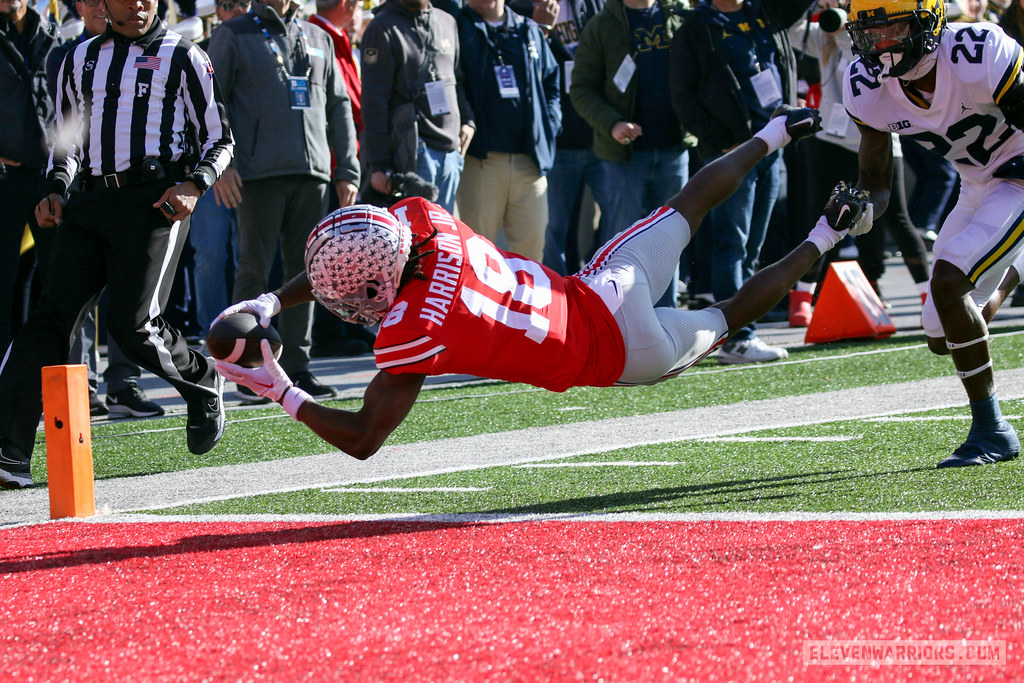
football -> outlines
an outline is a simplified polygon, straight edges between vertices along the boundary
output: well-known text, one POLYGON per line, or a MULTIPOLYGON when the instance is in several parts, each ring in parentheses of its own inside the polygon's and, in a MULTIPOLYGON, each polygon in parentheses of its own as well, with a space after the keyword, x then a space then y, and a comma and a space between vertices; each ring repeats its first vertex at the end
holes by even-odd
POLYGON ((262 366, 263 359, 260 341, 264 339, 269 340, 275 358, 280 356, 282 341, 278 332, 271 326, 265 328, 260 325, 257 316, 247 312, 242 312, 229 315, 212 325, 206 337, 206 343, 210 354, 213 358, 249 368, 262 366))

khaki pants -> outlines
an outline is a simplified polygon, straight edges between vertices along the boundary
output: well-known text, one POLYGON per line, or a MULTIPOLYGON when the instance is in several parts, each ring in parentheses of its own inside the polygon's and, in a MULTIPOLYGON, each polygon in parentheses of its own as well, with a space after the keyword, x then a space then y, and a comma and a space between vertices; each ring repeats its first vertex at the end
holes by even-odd
POLYGON ((528 155, 490 152, 485 160, 467 156, 457 195, 459 217, 475 231, 494 242, 503 228, 509 250, 537 261, 543 260, 544 239, 548 220, 547 181, 528 155))

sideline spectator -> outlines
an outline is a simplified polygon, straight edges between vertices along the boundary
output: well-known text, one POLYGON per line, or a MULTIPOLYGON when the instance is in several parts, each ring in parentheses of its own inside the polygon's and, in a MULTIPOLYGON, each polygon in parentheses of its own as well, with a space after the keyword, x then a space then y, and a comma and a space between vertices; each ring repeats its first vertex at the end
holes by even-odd
MULTIPOLYGON (((349 28, 356 19, 360 0, 316 0, 317 13, 309 17, 309 22, 323 29, 329 36, 334 48, 334 55, 347 92, 349 96, 354 126, 359 133, 363 131, 362 103, 362 84, 360 79, 358 62, 353 52, 352 41, 349 28)), ((357 25, 354 30, 359 30, 357 25)))
POLYGON ((543 259, 545 230, 548 222, 547 177, 555 155, 555 139, 561 128, 561 116, 558 67, 542 29, 534 22, 506 9, 504 0, 469 0, 461 8, 452 0, 438 0, 437 6, 455 16, 458 25, 465 84, 477 129, 469 147, 457 196, 460 217, 493 242, 502 231, 510 250, 538 261, 543 259))
MULTIPOLYGON (((358 36, 362 16, 358 0, 317 0, 317 13, 308 20, 323 29, 330 37, 334 47, 334 55, 349 95, 354 124, 358 134, 364 130, 361 110, 362 88, 357 59, 353 51, 351 32, 358 36)), ((311 357, 354 356, 370 352, 375 338, 373 334, 362 326, 343 322, 320 306, 315 306, 312 333, 311 357)), ((333 194, 329 198, 328 211, 340 208, 333 194)))
POLYGON ((53 100, 48 88, 45 69, 47 56, 61 41, 57 27, 43 17, 24 0, 0 0, 0 132, 0 266, 0 354, 11 342, 14 292, 21 252, 22 240, 27 222, 35 241, 37 261, 41 267, 46 263, 53 230, 40 230, 33 215, 33 208, 43 192, 44 171, 51 142, 50 134, 55 115, 53 100))
POLYGON ((579 41, 586 23, 599 13, 605 0, 560 0, 551 11, 552 2, 519 0, 508 4, 510 8, 525 16, 530 16, 543 28, 549 25, 548 42, 560 68, 562 128, 556 139, 556 151, 553 164, 547 175, 548 223, 546 228, 543 264, 562 275, 577 271, 582 264, 581 249, 577 238, 582 215, 591 215, 596 209, 595 198, 599 193, 601 163, 594 153, 593 130, 573 106, 569 92, 579 41), (587 187, 591 196, 589 210, 584 210, 583 203, 587 187))
POLYGON ((413 172, 439 189, 438 204, 452 212, 466 154, 474 132, 474 124, 468 114, 470 110, 463 87, 463 72, 460 60, 458 32, 454 18, 446 12, 434 9, 429 0, 386 0, 366 27, 361 45, 364 131, 361 150, 363 161, 373 188, 382 195, 392 195, 388 174, 396 172, 413 172))
POLYGON ((225 425, 221 397, 223 383, 209 359, 189 349, 182 334, 161 317, 178 256, 186 238, 186 221, 200 195, 211 186, 230 160, 232 142, 210 61, 198 47, 167 29, 156 17, 156 0, 106 0, 110 24, 101 36, 81 45, 66 57, 59 73, 55 141, 46 183, 47 194, 34 209, 40 227, 58 226, 44 288, 37 305, 10 348, 0 370, 0 485, 9 489, 31 486, 30 462, 41 412, 41 368, 67 362, 72 335, 107 284, 110 306, 108 329, 130 358, 176 387, 188 404, 186 430, 188 449, 196 455, 208 452, 222 436, 225 425), (181 121, 180 130, 194 130, 194 141, 166 133, 164 121, 181 121), (201 157, 187 160, 190 141, 198 146, 201 157), (93 87, 96 74, 106 74, 108 87, 93 87), (77 175, 83 189, 66 194, 77 175), (188 87, 164 91, 167 84, 188 83, 188 87), (94 131, 117 130, 119 136, 94 135, 94 131), (194 162, 194 170, 187 174, 186 161, 194 162))
MULTIPOLYGON (((195 299, 195 316, 200 329, 200 337, 205 338, 213 318, 231 302, 228 276, 237 273, 240 257, 238 240, 237 207, 241 199, 240 189, 227 183, 217 183, 213 192, 207 193, 199 200, 190 220, 189 240, 194 253, 192 270, 195 299)), ((249 0, 217 0, 215 7, 216 18, 222 23, 247 13, 250 6, 249 0)), ((199 42, 201 49, 208 50, 210 39, 199 42)))
MULTIPOLYGON (((234 166, 226 172, 217 196, 240 187, 242 200, 238 204, 240 260, 232 298, 246 299, 266 290, 276 255, 280 252, 286 281, 303 270, 303 254, 309 227, 326 213, 328 184, 333 179, 340 207, 351 205, 356 197, 360 173, 356 156, 356 136, 349 97, 337 67, 333 45, 325 31, 299 18, 299 5, 289 0, 253 0, 251 13, 227 21, 211 36, 210 51, 238 145, 234 166)), ((288 310, 279 320, 283 346, 280 361, 295 383, 311 394, 325 399, 336 394, 334 388, 321 384, 309 369, 313 305, 309 304, 288 310)), ((265 402, 242 386, 235 396, 245 403, 265 402)))
MULTIPOLYGON (((678 13, 686 6, 679 0, 608 0, 601 12, 585 26, 577 51, 570 94, 577 111, 594 128, 594 151, 602 163, 600 186, 597 199, 602 215, 597 243, 602 245, 611 238, 613 231, 640 218, 678 192, 688 177, 688 146, 692 143, 685 136, 671 105, 669 82, 669 48, 682 20, 678 13)), ((678 273, 659 300, 659 306, 675 307, 678 273)))
MULTIPOLYGON (((785 29, 800 19, 810 3, 806 0, 769 0, 749 2, 742 0, 702 0, 693 10, 684 12, 685 22, 672 43, 672 102, 684 127, 696 134, 704 160, 711 162, 764 127, 779 104, 796 104, 796 58, 785 29)), ((781 182, 782 156, 778 153, 766 157, 745 178, 739 191, 709 213, 712 232, 712 291, 715 301, 727 300, 754 274, 781 182)), ((753 321, 728 340, 719 354, 719 363, 734 364, 775 361, 789 356, 785 349, 768 346, 757 335, 753 321)))

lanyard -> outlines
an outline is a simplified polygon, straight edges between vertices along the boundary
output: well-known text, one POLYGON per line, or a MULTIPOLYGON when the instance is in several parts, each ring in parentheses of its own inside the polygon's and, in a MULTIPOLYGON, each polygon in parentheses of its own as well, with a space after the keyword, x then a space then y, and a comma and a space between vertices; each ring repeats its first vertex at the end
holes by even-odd
MULTIPOLYGON (((286 79, 291 77, 284 62, 283 58, 277 45, 260 19, 255 13, 251 13, 251 16, 264 35, 268 45, 276 60, 279 67, 285 75, 286 79)), ((306 45, 306 34, 304 29, 299 25, 300 37, 298 44, 299 49, 296 53, 303 55, 306 60, 306 69, 304 77, 308 79, 311 72, 311 63, 306 45)))
POLYGON ((501 25, 497 27, 485 22, 485 40, 489 50, 496 58, 499 65, 504 66, 503 54, 499 42, 504 36, 515 37, 515 27, 509 28, 507 16, 505 20, 501 25))
POLYGON ((432 9, 421 10, 420 17, 425 19, 426 27, 425 34, 420 37, 423 43, 427 70, 430 81, 437 81, 441 79, 436 63, 436 55, 440 53, 435 44, 436 39, 435 24, 432 9))

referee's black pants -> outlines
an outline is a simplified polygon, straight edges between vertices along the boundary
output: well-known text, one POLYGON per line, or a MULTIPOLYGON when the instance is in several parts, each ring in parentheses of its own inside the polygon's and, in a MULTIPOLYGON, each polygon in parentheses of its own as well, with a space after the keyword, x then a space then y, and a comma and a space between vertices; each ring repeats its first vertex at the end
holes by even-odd
POLYGON ((189 349, 182 334, 160 317, 168 299, 180 253, 187 237, 188 222, 171 224, 152 204, 164 193, 169 181, 163 180, 130 188, 89 190, 73 193, 64 208, 63 221, 57 229, 40 298, 28 320, 7 351, 0 366, 0 444, 13 448, 15 455, 30 458, 42 409, 41 367, 66 364, 73 339, 87 311, 92 308, 105 287, 109 287, 108 331, 129 359, 170 383, 186 401, 203 400, 215 395, 215 370, 211 360, 189 349))

